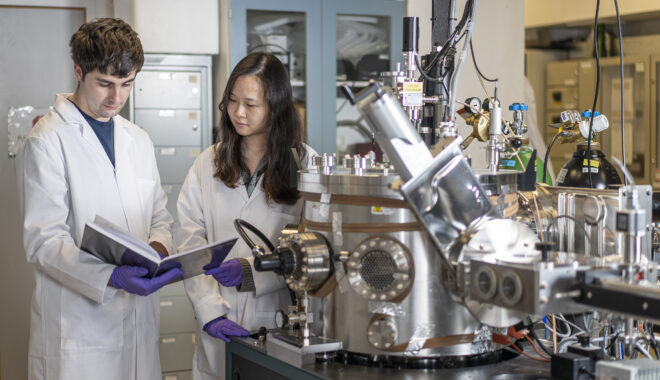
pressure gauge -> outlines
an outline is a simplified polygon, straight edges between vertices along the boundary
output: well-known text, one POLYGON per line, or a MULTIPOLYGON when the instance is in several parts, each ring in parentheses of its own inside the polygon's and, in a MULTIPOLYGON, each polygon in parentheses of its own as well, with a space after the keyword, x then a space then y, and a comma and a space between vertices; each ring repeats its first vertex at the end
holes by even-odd
POLYGON ((287 325, 288 321, 288 315, 281 310, 278 310, 275 314, 275 321, 276 327, 281 328, 282 328, 287 325))
POLYGON ((490 111, 492 107, 492 106, 491 102, 489 98, 485 98, 482 103, 483 107, 483 110, 488 111, 490 111))
POLYGON ((482 104, 480 99, 476 97, 466 98, 465 103, 467 104, 464 109, 470 114, 477 114, 480 109, 481 111, 481 106, 482 104))

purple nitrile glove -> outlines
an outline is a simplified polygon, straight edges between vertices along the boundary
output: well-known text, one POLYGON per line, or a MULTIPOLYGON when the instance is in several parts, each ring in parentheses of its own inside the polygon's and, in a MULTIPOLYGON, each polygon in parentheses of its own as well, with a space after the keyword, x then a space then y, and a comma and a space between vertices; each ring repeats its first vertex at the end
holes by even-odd
POLYGON ((232 321, 223 317, 219 317, 203 325, 203 330, 213 337, 218 338, 228 343, 230 342, 230 336, 248 336, 249 332, 245 329, 239 325, 232 321))
POLYGON ((179 268, 173 268, 162 274, 151 278, 145 277, 148 272, 147 268, 123 265, 115 268, 112 273, 110 278, 110 282, 112 286, 118 289, 122 289, 127 292, 143 296, 146 296, 156 291, 173 280, 183 275, 183 271, 179 268))
POLYGON ((234 259, 224 262, 220 265, 214 268, 208 269, 205 272, 206 275, 210 275, 214 277, 218 282, 224 286, 228 287, 237 286, 241 285, 242 281, 242 270, 240 261, 237 259, 234 259))

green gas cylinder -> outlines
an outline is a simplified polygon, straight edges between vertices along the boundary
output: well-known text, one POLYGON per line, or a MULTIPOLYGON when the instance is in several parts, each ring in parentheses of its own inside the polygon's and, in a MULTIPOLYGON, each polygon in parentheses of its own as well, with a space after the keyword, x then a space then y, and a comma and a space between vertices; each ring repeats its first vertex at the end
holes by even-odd
MULTIPOLYGON (((501 158, 499 168, 504 169, 520 171, 524 171, 531 157, 533 150, 530 145, 521 145, 518 151, 519 160, 514 153, 513 149, 509 145, 501 154, 501 158)), ((543 160, 537 157, 536 160, 536 183, 543 182, 543 160)), ((547 175, 545 183, 552 186, 552 180, 550 175, 547 175)))

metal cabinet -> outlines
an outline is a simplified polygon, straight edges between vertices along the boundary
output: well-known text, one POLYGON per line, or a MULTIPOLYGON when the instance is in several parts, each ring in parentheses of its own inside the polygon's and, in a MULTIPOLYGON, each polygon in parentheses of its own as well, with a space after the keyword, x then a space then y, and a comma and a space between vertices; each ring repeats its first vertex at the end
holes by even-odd
POLYGON ((163 287, 160 291, 160 324, 159 353, 164 380, 182 380, 191 378, 192 363, 196 336, 196 321, 193 309, 184 289, 183 282, 181 281, 163 287))
POLYGON ((180 334, 164 334, 160 336, 159 343, 159 349, 161 365, 163 375, 173 372, 192 371, 192 359, 194 351, 196 333, 182 333, 180 334))
POLYGON ((155 146, 156 158, 163 186, 168 197, 168 210, 176 218, 176 202, 179 190, 190 167, 199 153, 212 143, 211 56, 146 54, 144 66, 135 81, 129 107, 131 120, 147 132, 155 146))
POLYGON ((384 53, 376 56, 375 60, 387 61, 388 70, 394 70, 397 61, 401 63, 402 31, 402 21, 405 3, 393 0, 362 0, 357 2, 348 0, 244 0, 231 3, 231 66, 235 66, 250 51, 268 51, 279 57, 289 68, 295 99, 304 108, 307 142, 318 151, 335 152, 337 147, 337 45, 338 19, 370 16, 373 22, 387 26, 388 47, 384 53))
MULTIPOLYGON (((544 134, 547 144, 558 131, 546 125, 560 123, 560 112, 569 109, 576 109, 581 112, 586 109, 592 109, 595 87, 595 60, 590 60, 557 61, 548 63, 546 67, 545 121, 544 134)), ((571 157, 576 148, 574 144, 566 144, 554 143, 549 156, 556 173, 571 157)))
MULTIPOLYGON (((654 168, 651 162, 652 140, 651 136, 650 79, 650 57, 624 57, 624 101, 626 166, 638 184, 650 184, 652 179, 651 173, 654 168)), ((607 116, 610 126, 601 136, 601 146, 603 151, 607 156, 622 159, 622 146, 621 115, 620 66, 618 58, 607 58, 601 60, 600 111, 607 116)))
MULTIPOLYGON (((657 96, 657 90, 651 91, 652 82, 651 78, 657 69, 657 62, 652 65, 650 57, 624 57, 624 101, 626 166, 639 184, 649 184, 655 181, 656 164, 657 138, 656 128, 657 124, 657 115, 651 129, 652 121, 651 104, 657 104, 652 102, 651 96, 657 96)), ((592 108, 595 92, 596 76, 594 60, 582 60, 578 61, 561 61, 548 63, 546 70, 546 123, 556 123, 560 112, 566 109, 576 109, 580 111, 592 108)), ((620 67, 618 58, 604 58, 600 60, 601 74, 600 87, 596 109, 608 118, 610 126, 597 140, 601 145, 601 149, 609 158, 613 157, 622 158, 620 87, 620 67)), ((550 154, 556 171, 568 160, 574 150, 574 145, 569 149, 560 145, 554 145, 550 154)), ((546 142, 550 141, 557 130, 546 128, 546 142)))
MULTIPOLYGON (((154 145, 157 164, 159 169, 162 185, 168 199, 167 208, 176 219, 176 203, 181 186, 190 167, 202 150, 212 144, 211 71, 211 56, 175 55, 162 55, 146 54, 145 63, 135 82, 129 105, 130 119, 148 133, 154 145)), ((160 301, 161 317, 159 346, 163 379, 190 379, 195 338, 196 324, 193 309, 180 281, 162 288, 160 301)))

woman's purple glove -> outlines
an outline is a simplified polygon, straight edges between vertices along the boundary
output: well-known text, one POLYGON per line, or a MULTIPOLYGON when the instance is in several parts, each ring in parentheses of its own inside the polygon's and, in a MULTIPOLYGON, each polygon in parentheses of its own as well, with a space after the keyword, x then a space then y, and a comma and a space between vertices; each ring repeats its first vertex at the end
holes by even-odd
POLYGON ((213 337, 218 338, 228 343, 230 342, 230 336, 248 336, 249 332, 245 329, 239 325, 230 320, 223 317, 219 317, 203 325, 203 330, 213 337))
POLYGON ((148 272, 147 268, 123 265, 115 268, 112 273, 110 278, 110 282, 112 286, 118 289, 122 289, 130 293, 145 296, 149 295, 167 284, 173 280, 183 275, 183 271, 179 268, 173 268, 162 274, 151 278, 145 277, 148 272))
POLYGON ((242 269, 240 261, 237 259, 234 259, 224 262, 220 265, 211 269, 207 269, 205 272, 206 275, 210 275, 214 277, 219 283, 226 287, 239 286, 242 282, 242 269))

